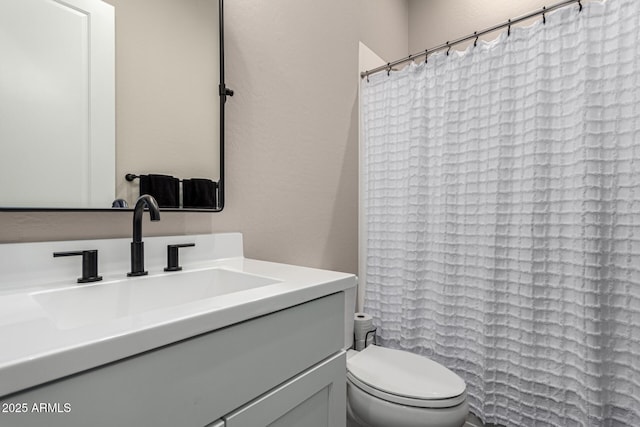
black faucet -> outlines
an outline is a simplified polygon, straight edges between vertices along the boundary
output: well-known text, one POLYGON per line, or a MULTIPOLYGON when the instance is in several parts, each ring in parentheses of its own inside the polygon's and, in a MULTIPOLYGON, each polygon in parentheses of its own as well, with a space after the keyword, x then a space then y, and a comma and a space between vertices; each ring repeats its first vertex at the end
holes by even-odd
POLYGON ((151 221, 160 221, 160 211, 156 200, 151 196, 147 194, 144 194, 137 199, 134 209, 133 218, 133 240, 131 244, 131 271, 126 275, 131 276, 140 276, 149 274, 144 269, 144 244, 142 241, 142 220, 144 208, 148 206, 151 221))

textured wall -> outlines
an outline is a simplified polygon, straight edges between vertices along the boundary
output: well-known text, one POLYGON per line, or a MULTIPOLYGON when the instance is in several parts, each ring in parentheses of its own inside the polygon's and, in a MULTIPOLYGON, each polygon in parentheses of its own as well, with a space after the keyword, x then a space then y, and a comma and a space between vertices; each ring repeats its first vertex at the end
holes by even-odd
MULTIPOLYGON (((237 92, 227 105, 227 206, 222 214, 166 213, 159 223, 151 223, 145 218, 144 235, 207 233, 213 231, 239 231, 244 233, 247 256, 256 258, 353 272, 357 272, 357 181, 358 177, 357 130, 358 40, 362 40, 381 55, 393 58, 407 55, 407 4, 405 0, 278 0, 268 1, 232 0, 225 3, 226 30, 227 84, 237 92)), ((123 237, 131 233, 131 215, 124 213, 42 213, 0 212, 0 242, 123 237)))
MULTIPOLYGON (((409 10, 409 52, 413 54, 444 43, 490 27, 516 17, 524 15, 534 10, 557 3, 555 1, 543 0, 487 0, 483 1, 471 0, 408 0, 409 10)), ((495 33, 486 35, 483 39, 490 40, 496 37, 495 33)), ((461 44, 458 48, 465 46, 461 44)))
POLYGON ((360 40, 382 58, 389 61, 408 55, 408 41, 409 31, 408 27, 409 17, 409 0, 359 0, 360 40))
POLYGON ((358 103, 357 99, 358 45, 360 38, 374 44, 379 36, 374 29, 393 9, 396 20, 388 25, 395 27, 394 34, 386 37, 380 48, 390 55, 401 56, 407 54, 406 3, 395 0, 356 2, 340 0, 317 1, 307 0, 276 0, 265 3, 246 0, 235 0, 226 4, 228 68, 228 83, 237 93, 229 103, 228 143, 230 167, 228 179, 228 206, 222 214, 214 218, 215 229, 244 231, 247 254, 251 257, 352 272, 357 272, 358 150, 358 103))

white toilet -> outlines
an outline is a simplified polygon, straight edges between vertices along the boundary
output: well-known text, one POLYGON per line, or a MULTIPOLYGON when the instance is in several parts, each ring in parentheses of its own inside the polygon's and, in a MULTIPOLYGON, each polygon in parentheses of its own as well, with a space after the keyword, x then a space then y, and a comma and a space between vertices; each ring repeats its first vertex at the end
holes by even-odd
POLYGON ((347 427, 460 427, 464 425, 468 412, 464 381, 457 375, 443 366, 425 357, 403 351, 371 345, 359 352, 350 349, 347 356, 347 427))
MULTIPOLYGON (((468 412, 465 383, 459 376, 443 366, 425 357, 404 351, 370 345, 361 351, 347 350, 347 427, 460 427, 464 425, 468 412)), ((345 318, 345 349, 352 348, 353 342, 356 287, 346 291, 345 318)))

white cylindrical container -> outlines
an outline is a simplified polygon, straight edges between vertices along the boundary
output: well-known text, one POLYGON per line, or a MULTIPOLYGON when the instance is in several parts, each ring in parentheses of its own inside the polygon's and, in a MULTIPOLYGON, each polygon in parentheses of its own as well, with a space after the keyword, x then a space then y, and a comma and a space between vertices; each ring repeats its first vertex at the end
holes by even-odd
POLYGON ((372 342, 374 333, 368 333, 376 328, 373 327, 373 320, 371 316, 365 313, 355 313, 354 318, 354 340, 355 338, 354 346, 355 350, 360 351, 372 342))

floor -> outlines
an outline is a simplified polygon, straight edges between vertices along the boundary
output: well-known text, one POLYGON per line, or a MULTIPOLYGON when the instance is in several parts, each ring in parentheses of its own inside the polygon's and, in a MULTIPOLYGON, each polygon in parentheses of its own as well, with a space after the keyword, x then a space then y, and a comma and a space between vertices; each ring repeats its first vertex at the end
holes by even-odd
POLYGON ((501 426, 493 424, 485 424, 477 417, 474 414, 470 413, 463 427, 501 427, 501 426))
POLYGON ((463 427, 483 427, 485 426, 480 419, 470 412, 466 422, 463 427))

